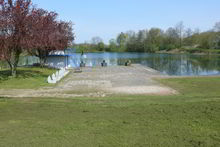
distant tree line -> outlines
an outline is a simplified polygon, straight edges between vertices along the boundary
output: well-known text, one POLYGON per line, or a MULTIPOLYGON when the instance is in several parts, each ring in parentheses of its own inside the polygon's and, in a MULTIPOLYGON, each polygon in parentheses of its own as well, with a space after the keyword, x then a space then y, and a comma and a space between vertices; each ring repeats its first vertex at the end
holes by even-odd
POLYGON ((175 27, 171 27, 166 30, 163 30, 159 28, 153 28, 149 29, 141 30, 137 32, 133 31, 122 32, 114 39, 110 40, 108 45, 105 45, 100 37, 96 37, 92 38, 91 42, 83 44, 75 45, 81 50, 85 49, 87 51, 99 51, 122 52, 149 52, 151 53, 161 51, 169 51, 175 49, 202 49, 206 50, 213 49, 220 49, 220 22, 216 23, 214 27, 210 30, 205 32, 200 32, 199 29, 192 30, 192 29, 184 27, 183 22, 178 22, 175 27))
POLYGON ((79 44, 76 44, 72 47, 76 48, 77 52, 98 52, 107 51, 111 51, 109 50, 108 50, 108 46, 104 44, 103 40, 100 37, 96 36, 97 37, 93 37, 90 42, 87 42, 79 44))
POLYGON ((185 49, 189 48, 212 49, 220 49, 220 22, 216 23, 216 24, 212 30, 205 32, 199 33, 201 32, 197 29, 193 31, 189 28, 185 29, 184 28, 183 22, 179 22, 175 27, 171 27, 166 30, 163 30, 159 28, 152 28, 149 30, 140 30, 139 32, 129 31, 125 33, 120 33, 115 40, 113 38, 109 43, 109 47, 113 47, 117 48, 113 50, 121 50, 131 52, 155 52, 163 50, 168 50, 185 48, 185 49))
POLYGON ((11 74, 14 78, 16 75, 17 67, 20 56, 22 52, 26 52, 32 55, 39 57, 41 65, 43 66, 50 51, 59 49, 64 49, 68 47, 74 39, 74 35, 72 32, 72 23, 57 20, 58 13, 53 12, 49 12, 45 10, 34 7, 31 0, 0 0, 0 60, 6 61, 9 65, 11 69, 11 74))

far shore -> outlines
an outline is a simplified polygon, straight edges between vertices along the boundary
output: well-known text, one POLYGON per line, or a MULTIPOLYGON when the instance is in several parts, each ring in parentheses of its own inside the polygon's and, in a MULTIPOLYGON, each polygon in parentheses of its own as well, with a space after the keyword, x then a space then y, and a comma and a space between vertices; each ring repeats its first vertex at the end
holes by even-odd
MULTIPOLYGON (((220 55, 220 50, 212 49, 206 50, 208 49, 174 49, 170 50, 162 50, 154 52, 139 52, 142 53, 156 53, 161 54, 159 53, 164 54, 186 54, 201 55, 220 55)), ((127 51, 106 51, 90 50, 83 50, 84 53, 102 53, 104 52, 115 53, 113 52, 118 53, 124 53, 127 51)), ((76 50, 76 53, 82 53, 82 51, 78 50, 76 50)), ((134 52, 128 52, 131 53, 136 53, 134 52)))

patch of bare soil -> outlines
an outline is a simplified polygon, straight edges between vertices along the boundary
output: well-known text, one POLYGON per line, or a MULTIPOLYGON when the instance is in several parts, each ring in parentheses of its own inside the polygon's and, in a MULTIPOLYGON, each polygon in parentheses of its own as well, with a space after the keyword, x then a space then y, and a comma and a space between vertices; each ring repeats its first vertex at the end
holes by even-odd
POLYGON ((125 86, 124 87, 120 87, 109 89, 114 93, 129 94, 133 95, 140 94, 144 94, 161 95, 166 95, 177 94, 177 92, 176 91, 172 89, 167 87, 157 86, 133 86, 129 87, 125 86))
POLYGON ((105 97, 109 95, 125 94, 126 95, 168 95, 177 94, 178 92, 168 87, 166 87, 153 80, 154 77, 165 77, 157 71, 150 68, 139 65, 133 65, 130 67, 120 66, 116 66, 101 68, 103 67, 88 68, 90 67, 83 68, 82 73, 76 73, 73 71, 65 78, 53 88, 41 88, 36 90, 30 89, 29 90, 25 89, 16 89, 6 90, 0 89, 0 97, 57 97, 61 98, 76 97, 105 97))

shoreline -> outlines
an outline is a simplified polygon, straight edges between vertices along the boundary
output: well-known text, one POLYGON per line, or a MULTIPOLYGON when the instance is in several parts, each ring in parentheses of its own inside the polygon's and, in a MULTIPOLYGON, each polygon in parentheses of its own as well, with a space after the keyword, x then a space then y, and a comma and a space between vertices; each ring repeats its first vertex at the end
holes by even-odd
MULTIPOLYGON (((179 49, 174 49, 169 51, 165 51, 161 50, 163 51, 149 52, 130 52, 126 51, 122 52, 121 51, 117 52, 101 51, 84 51, 84 53, 144 53, 155 54, 153 53, 158 54, 182 54, 197 55, 220 55, 220 50, 216 50, 215 52, 213 51, 205 50, 203 51, 202 49, 198 49, 198 52, 196 51, 192 53, 192 52, 189 51, 191 50, 179 49)), ((76 53, 80 54, 82 52, 77 52, 79 51, 75 52, 76 53)))

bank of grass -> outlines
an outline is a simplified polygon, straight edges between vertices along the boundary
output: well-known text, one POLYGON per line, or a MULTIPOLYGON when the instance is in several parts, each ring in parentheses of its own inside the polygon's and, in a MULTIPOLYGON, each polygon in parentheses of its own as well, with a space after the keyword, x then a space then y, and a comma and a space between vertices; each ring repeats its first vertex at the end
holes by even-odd
POLYGON ((10 77, 10 70, 6 69, 4 70, 0 70, 0 89, 36 89, 45 86, 49 86, 49 85, 46 80, 48 79, 46 78, 57 70, 47 68, 29 67, 19 67, 17 71, 17 78, 14 78, 10 77))
POLYGON ((107 98, 79 98, 65 99, 61 98, 57 99, 45 98, 28 98, 18 99, 0 98, 0 146, 4 147, 13 146, 50 146, 54 147, 65 146, 86 146, 91 147, 102 146, 106 147, 129 146, 133 147, 138 146, 199 146, 220 146, 220 90, 219 92, 220 82, 219 77, 210 77, 206 78, 191 78, 163 79, 159 81, 174 88, 180 92, 180 95, 170 96, 115 96, 107 98))

